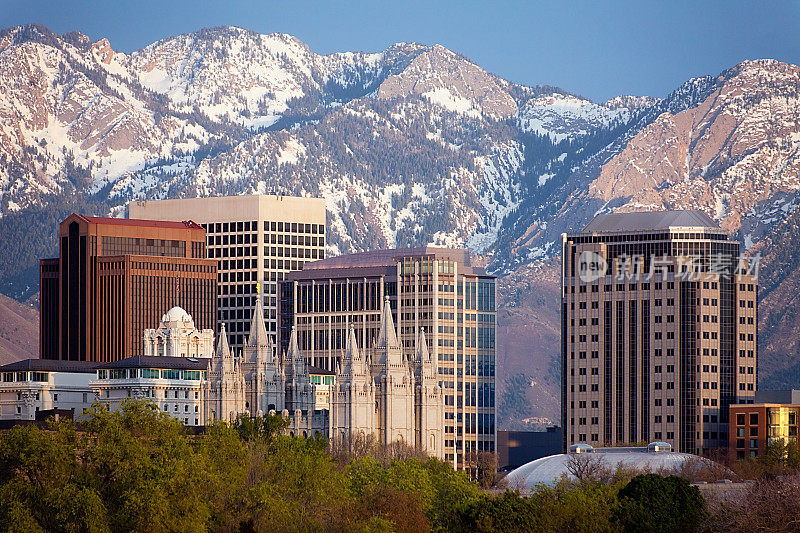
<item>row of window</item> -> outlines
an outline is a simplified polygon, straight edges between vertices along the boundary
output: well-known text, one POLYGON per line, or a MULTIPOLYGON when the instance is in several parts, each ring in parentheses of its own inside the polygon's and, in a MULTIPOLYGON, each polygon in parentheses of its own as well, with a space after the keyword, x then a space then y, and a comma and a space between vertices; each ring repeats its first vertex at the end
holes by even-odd
POLYGON ((156 369, 143 368, 132 368, 128 369, 101 369, 97 371, 98 379, 134 379, 138 378, 149 379, 177 379, 193 381, 198 381, 202 379, 206 379, 206 372, 198 370, 156 369))
MULTIPOLYGON (((263 227, 263 231, 271 231, 314 234, 325 234, 325 224, 308 224, 292 222, 274 221, 264 221, 263 227)), ((208 223, 200 224, 208 233, 251 232, 252 231, 258 231, 258 225, 256 221, 240 221, 236 222, 208 223)))
MULTIPOLYGON (((273 244, 301 246, 324 246, 325 240, 324 236, 316 237, 292 235, 275 234, 269 235, 264 233, 264 244, 273 244)), ((215 236, 207 235, 207 244, 210 246, 225 246, 249 244, 258 244, 257 233, 250 234, 245 234, 217 235, 215 236)))
MULTIPOLYGON (((179 405, 174 403, 173 407, 173 411, 175 412, 179 412, 179 405)), ((187 413, 191 410, 189 410, 189 406, 188 404, 184 404, 184 412, 187 413)), ((166 412, 170 411, 169 410, 169 404, 164 404, 163 409, 166 412)), ((194 408, 194 412, 197 413, 199 412, 199 406, 195 405, 194 408)))
POLYGON ((49 382, 49 372, 39 372, 33 371, 31 372, 7 372, 3 373, 3 382, 25 382, 29 381, 34 382, 42 382, 46 383, 49 382))
POLYGON ((216 271, 216 265, 210 264, 202 264, 164 263, 159 263, 143 261, 133 261, 130 268, 142 270, 155 270, 183 272, 197 272, 212 273, 216 271))

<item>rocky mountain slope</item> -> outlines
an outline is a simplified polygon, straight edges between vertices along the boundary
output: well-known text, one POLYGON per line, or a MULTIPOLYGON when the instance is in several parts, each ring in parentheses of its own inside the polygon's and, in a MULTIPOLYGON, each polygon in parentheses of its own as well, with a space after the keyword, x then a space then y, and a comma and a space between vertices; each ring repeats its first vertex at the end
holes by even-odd
POLYGON ((16 301, 0 293, 0 365, 6 364, 23 359, 32 358, 38 358, 39 331, 38 326, 38 313, 32 307, 16 301))
POLYGON ((763 292, 761 376, 767 381, 776 368, 787 368, 800 347, 781 340, 795 333, 797 321, 787 312, 796 270, 786 247, 798 204, 799 67, 769 60, 746 61, 718 75, 691 79, 664 98, 621 96, 600 104, 551 86, 522 86, 491 74, 468 59, 441 46, 399 43, 381 52, 318 55, 294 37, 282 34, 262 35, 238 28, 220 27, 168 38, 130 54, 118 53, 105 38, 94 43, 78 32, 60 36, 40 26, 21 26, 0 31, 0 233, 0 291, 22 300, 37 292, 36 259, 55 252, 54 223, 72 210, 124 216, 128 201, 144 198, 270 192, 324 196, 328 200, 330 254, 425 243, 465 246, 481 255, 501 278, 500 391, 502 420, 523 426, 557 416, 558 301, 556 256, 561 232, 580 228, 599 211, 698 207, 706 211, 749 248, 765 255, 770 289, 763 292))

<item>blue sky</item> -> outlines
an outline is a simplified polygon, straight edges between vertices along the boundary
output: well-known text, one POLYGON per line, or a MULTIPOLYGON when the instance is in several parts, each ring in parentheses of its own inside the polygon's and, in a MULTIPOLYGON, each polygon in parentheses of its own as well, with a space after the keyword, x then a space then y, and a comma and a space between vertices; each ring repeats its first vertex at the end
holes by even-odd
POLYGON ((297 36, 319 54, 348 50, 379 51, 400 40, 443 45, 464 55, 490 71, 517 83, 555 85, 600 101, 618 94, 644 94, 662 97, 690 77, 718 73, 744 59, 767 57, 800 64, 800 2, 767 1, 687 2, 630 2, 440 1, 399 0, 390 2, 351 0, 320 2, 297 0, 249 2, 222 0, 214 2, 175 0, 120 2, 0 0, 0 25, 4 27, 36 21, 59 33, 78 30, 95 40, 106 36, 116 50, 130 52, 164 37, 189 32, 205 26, 236 25, 264 33, 283 32, 297 36))

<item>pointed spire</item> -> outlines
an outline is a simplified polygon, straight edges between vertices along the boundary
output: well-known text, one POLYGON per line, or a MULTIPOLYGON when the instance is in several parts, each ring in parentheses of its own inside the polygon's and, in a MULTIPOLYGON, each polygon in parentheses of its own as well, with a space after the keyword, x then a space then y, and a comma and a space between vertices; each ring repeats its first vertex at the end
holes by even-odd
POLYGON ((424 331, 424 328, 421 328, 418 338, 416 348, 416 358, 418 362, 426 362, 430 361, 430 354, 428 349, 424 331))
POLYGON ((346 343, 346 358, 350 360, 356 360, 360 358, 360 355, 358 350, 354 327, 351 323, 350 325, 348 337, 346 343))
POLYGON ((250 334, 247 342, 247 346, 254 347, 271 348, 271 342, 267 333, 263 316, 263 309, 260 294, 256 294, 256 303, 253 312, 250 328, 250 334))
POLYGON ((387 295, 385 299, 381 315, 381 321, 380 330, 377 342, 375 347, 382 348, 395 348, 399 347, 397 336, 392 317, 391 306, 388 295, 387 295))
POLYGON ((229 347, 224 323, 223 322, 217 345, 216 356, 220 358, 230 358, 230 351, 229 347))

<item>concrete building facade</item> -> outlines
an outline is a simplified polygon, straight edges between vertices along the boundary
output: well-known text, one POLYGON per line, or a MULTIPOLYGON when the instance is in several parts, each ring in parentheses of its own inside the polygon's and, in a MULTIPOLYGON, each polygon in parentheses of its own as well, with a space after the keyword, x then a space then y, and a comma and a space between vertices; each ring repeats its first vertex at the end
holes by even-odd
POLYGON ((664 440, 681 452, 696 453, 728 445, 728 405, 753 401, 757 380, 757 273, 752 262, 740 258, 738 242, 731 241, 713 220, 698 210, 597 215, 581 232, 562 235, 562 425, 564 429, 564 450, 576 443, 611 446, 664 440))
POLYGON ((275 336, 277 332, 278 283, 291 271, 302 269, 306 262, 325 258, 325 235, 326 215, 324 199, 268 195, 244 195, 238 196, 136 201, 129 204, 129 217, 171 221, 194 220, 206 230, 207 257, 219 262, 216 332, 224 324, 229 337, 230 349, 237 353, 244 348, 249 335, 250 316, 254 308, 258 285, 265 314, 266 330, 275 336))

